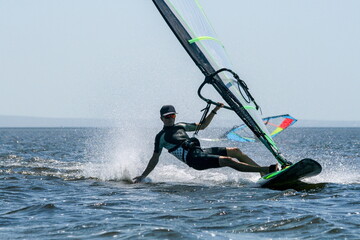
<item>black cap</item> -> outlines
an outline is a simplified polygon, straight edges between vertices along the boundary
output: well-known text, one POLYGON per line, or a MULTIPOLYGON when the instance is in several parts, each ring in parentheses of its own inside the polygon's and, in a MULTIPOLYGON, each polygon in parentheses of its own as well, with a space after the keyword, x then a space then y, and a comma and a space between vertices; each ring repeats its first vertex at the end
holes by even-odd
POLYGON ((160 110, 160 115, 163 116, 174 114, 176 114, 176 110, 175 110, 174 106, 170 105, 164 105, 160 110))

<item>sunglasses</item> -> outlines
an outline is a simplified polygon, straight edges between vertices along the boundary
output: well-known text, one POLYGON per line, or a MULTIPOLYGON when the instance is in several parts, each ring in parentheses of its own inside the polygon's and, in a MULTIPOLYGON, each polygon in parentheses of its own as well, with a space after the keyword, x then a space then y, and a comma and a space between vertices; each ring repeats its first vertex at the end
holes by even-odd
POLYGON ((168 119, 172 118, 175 119, 176 118, 176 114, 172 114, 164 116, 163 117, 163 118, 168 119))

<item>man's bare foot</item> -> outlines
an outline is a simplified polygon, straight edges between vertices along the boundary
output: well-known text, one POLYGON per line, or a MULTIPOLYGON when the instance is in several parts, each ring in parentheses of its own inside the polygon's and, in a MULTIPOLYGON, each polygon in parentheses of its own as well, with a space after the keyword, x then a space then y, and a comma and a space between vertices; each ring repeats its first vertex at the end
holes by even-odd
POLYGON ((275 172, 280 170, 280 167, 278 163, 277 164, 271 165, 269 167, 269 173, 275 172))
POLYGON ((265 167, 265 170, 267 171, 260 172, 261 177, 270 173, 275 172, 280 170, 280 168, 279 164, 275 164, 273 165, 268 166, 270 167, 265 167))

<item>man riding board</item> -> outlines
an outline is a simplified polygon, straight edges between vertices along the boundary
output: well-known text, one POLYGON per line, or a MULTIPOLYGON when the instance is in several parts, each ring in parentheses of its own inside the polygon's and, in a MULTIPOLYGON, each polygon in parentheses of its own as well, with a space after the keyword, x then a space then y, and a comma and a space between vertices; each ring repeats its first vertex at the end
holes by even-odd
POLYGON ((197 170, 203 170, 212 168, 229 167, 242 172, 258 172, 261 176, 269 173, 278 170, 278 165, 271 165, 268 167, 260 166, 248 156, 235 147, 223 147, 201 148, 199 140, 189 137, 186 132, 190 132, 194 131, 199 127, 200 130, 205 129, 210 123, 216 114, 218 110, 224 106, 223 104, 218 104, 205 119, 202 124, 198 123, 175 123, 176 113, 174 106, 170 105, 164 105, 160 111, 160 118, 164 125, 163 129, 155 136, 155 146, 153 154, 149 161, 147 166, 142 175, 138 176, 133 179, 135 183, 141 182, 144 178, 150 174, 157 164, 163 148, 167 148, 168 152, 189 166, 197 170))

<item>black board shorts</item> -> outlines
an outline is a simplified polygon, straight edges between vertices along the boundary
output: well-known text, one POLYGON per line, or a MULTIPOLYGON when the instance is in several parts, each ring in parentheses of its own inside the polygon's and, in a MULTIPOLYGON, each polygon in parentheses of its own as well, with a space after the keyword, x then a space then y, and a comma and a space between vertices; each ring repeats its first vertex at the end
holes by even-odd
POLYGON ((219 162, 219 157, 222 156, 227 156, 227 152, 225 147, 213 147, 211 148, 202 148, 204 149, 196 148, 191 150, 188 154, 186 160, 187 165, 197 170, 203 170, 211 168, 218 168, 220 167, 219 162))

